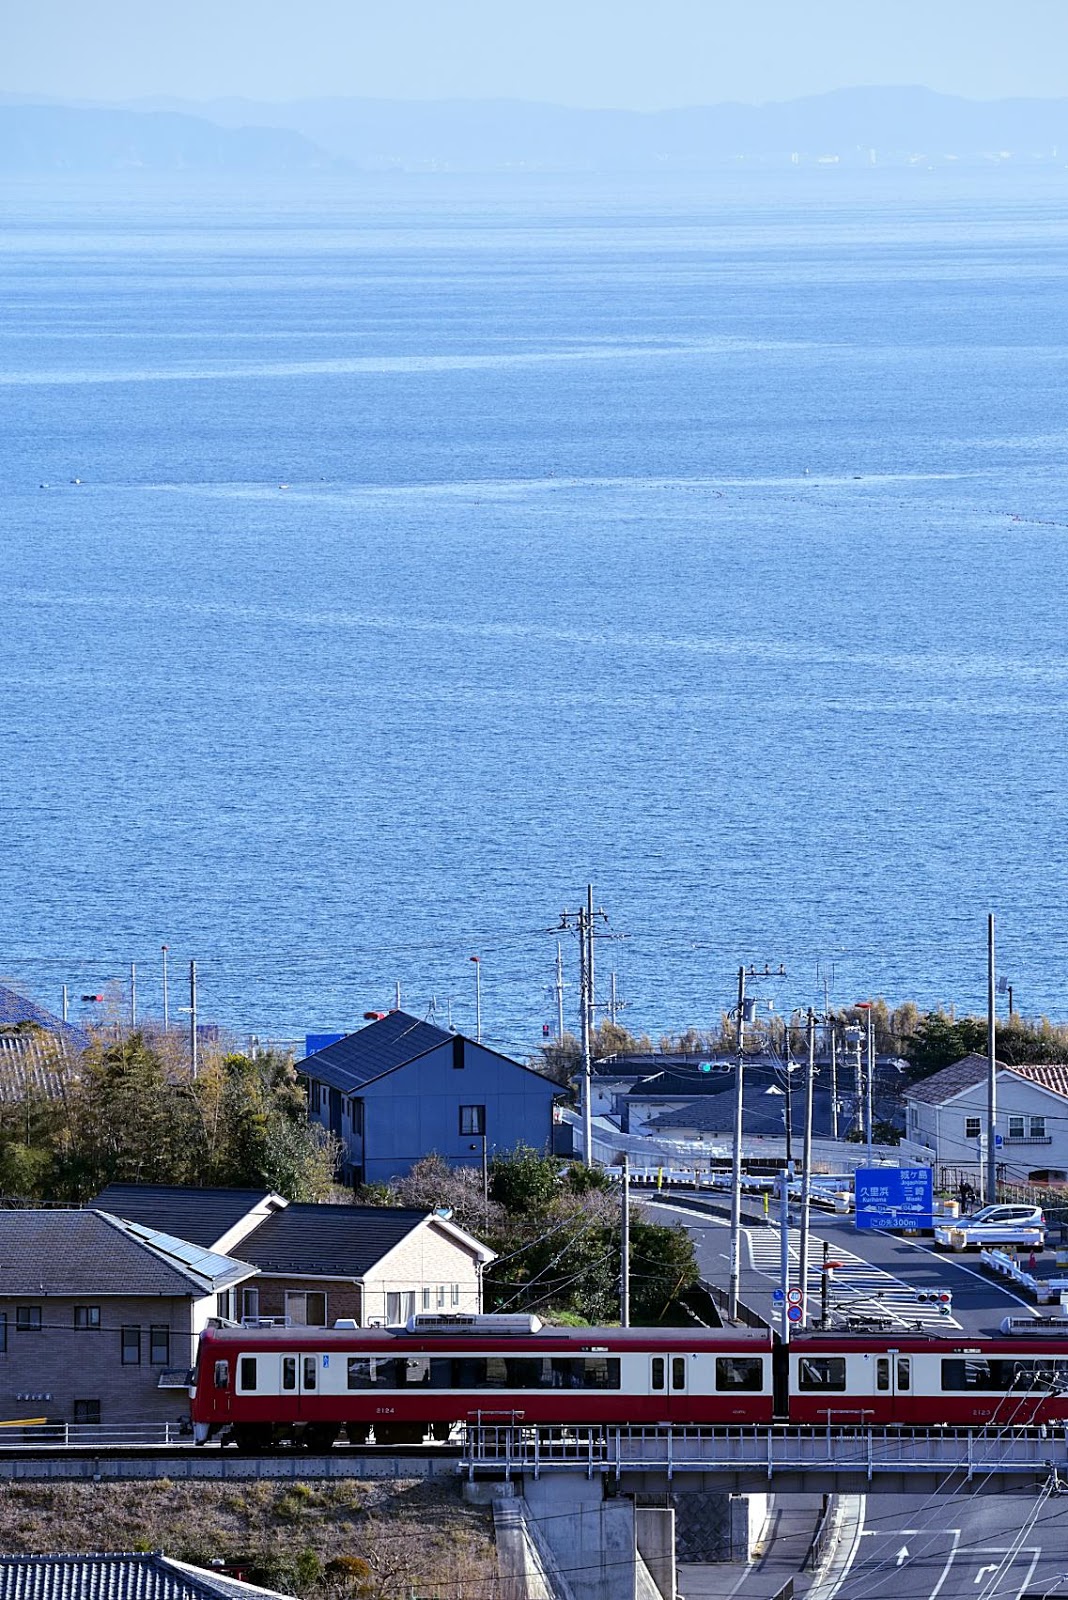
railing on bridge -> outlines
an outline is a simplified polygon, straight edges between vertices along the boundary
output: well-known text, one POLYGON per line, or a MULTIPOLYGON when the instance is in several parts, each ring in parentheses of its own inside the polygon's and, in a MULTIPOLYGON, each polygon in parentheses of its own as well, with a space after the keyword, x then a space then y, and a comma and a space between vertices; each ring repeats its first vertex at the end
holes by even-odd
POLYGON ((85 1448, 116 1449, 162 1446, 191 1443, 192 1431, 188 1421, 105 1424, 57 1423, 31 1424, 6 1424, 0 1432, 0 1450, 6 1452, 13 1449, 49 1447, 59 1449, 85 1448))
POLYGON ((678 1472, 727 1473, 756 1471, 770 1479, 783 1471, 860 1475, 869 1480, 883 1472, 974 1476, 1027 1472, 1063 1472, 1068 1464, 1068 1440, 1064 1427, 977 1430, 942 1428, 919 1429, 763 1427, 714 1428, 682 1427, 562 1429, 486 1425, 468 1427, 462 1470, 472 1479, 479 1473, 511 1475, 566 1471, 615 1476, 637 1472, 663 1473, 669 1480, 678 1472))

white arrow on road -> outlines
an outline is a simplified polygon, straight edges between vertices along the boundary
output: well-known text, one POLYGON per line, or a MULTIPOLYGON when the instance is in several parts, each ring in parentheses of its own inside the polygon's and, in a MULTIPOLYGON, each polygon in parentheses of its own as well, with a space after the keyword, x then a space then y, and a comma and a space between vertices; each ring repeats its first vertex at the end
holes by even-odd
POLYGON ((998 1571, 998 1564, 991 1564, 980 1567, 974 1580, 975 1584, 979 1584, 987 1573, 993 1573, 998 1571))
POLYGON ((910 1553, 907 1545, 903 1545, 897 1555, 896 1565, 900 1568, 909 1557, 910 1553))

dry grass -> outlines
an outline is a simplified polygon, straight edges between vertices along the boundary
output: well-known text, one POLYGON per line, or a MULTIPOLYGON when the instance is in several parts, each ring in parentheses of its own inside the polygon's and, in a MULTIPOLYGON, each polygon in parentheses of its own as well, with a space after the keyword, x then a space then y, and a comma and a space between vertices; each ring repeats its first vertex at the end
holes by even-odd
POLYGON ((308 1600, 407 1600, 412 1593, 450 1600, 474 1600, 495 1595, 498 1585, 491 1512, 463 1504, 457 1486, 423 1482, 250 1482, 246 1484, 173 1483, 157 1480, 134 1484, 13 1485, 0 1487, 0 1549, 11 1554, 74 1551, 162 1550, 175 1558, 206 1566, 215 1558, 246 1563, 248 1579, 308 1600))

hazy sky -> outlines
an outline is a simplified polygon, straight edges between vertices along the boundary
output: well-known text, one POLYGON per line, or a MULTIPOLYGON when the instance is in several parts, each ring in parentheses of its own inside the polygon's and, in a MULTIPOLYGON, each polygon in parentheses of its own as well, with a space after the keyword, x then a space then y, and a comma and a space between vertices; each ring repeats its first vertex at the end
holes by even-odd
POLYGON ((0 90, 105 99, 164 94, 201 98, 235 94, 268 100, 338 94, 409 98, 506 97, 645 109, 735 99, 753 102, 864 84, 911 83, 972 97, 1068 96, 1068 0, 599 0, 162 0, 14 0, 0 34, 0 90))

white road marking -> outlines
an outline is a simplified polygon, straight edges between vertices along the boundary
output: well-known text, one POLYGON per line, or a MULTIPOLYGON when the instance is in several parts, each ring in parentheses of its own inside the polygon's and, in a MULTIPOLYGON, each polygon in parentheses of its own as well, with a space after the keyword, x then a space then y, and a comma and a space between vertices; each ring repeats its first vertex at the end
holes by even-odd
POLYGON ((902 1566, 909 1557, 910 1553, 907 1545, 903 1545, 898 1552, 896 1563, 898 1567, 902 1566))
POLYGON ((961 1529, 952 1529, 952 1545, 941 1574, 934 1588, 929 1595, 928 1600, 936 1600, 948 1576, 956 1555, 961 1535, 961 1529))
POLYGON ((999 1569, 996 1563, 981 1566, 975 1576, 974 1583, 979 1584, 987 1572, 995 1572, 999 1569))

